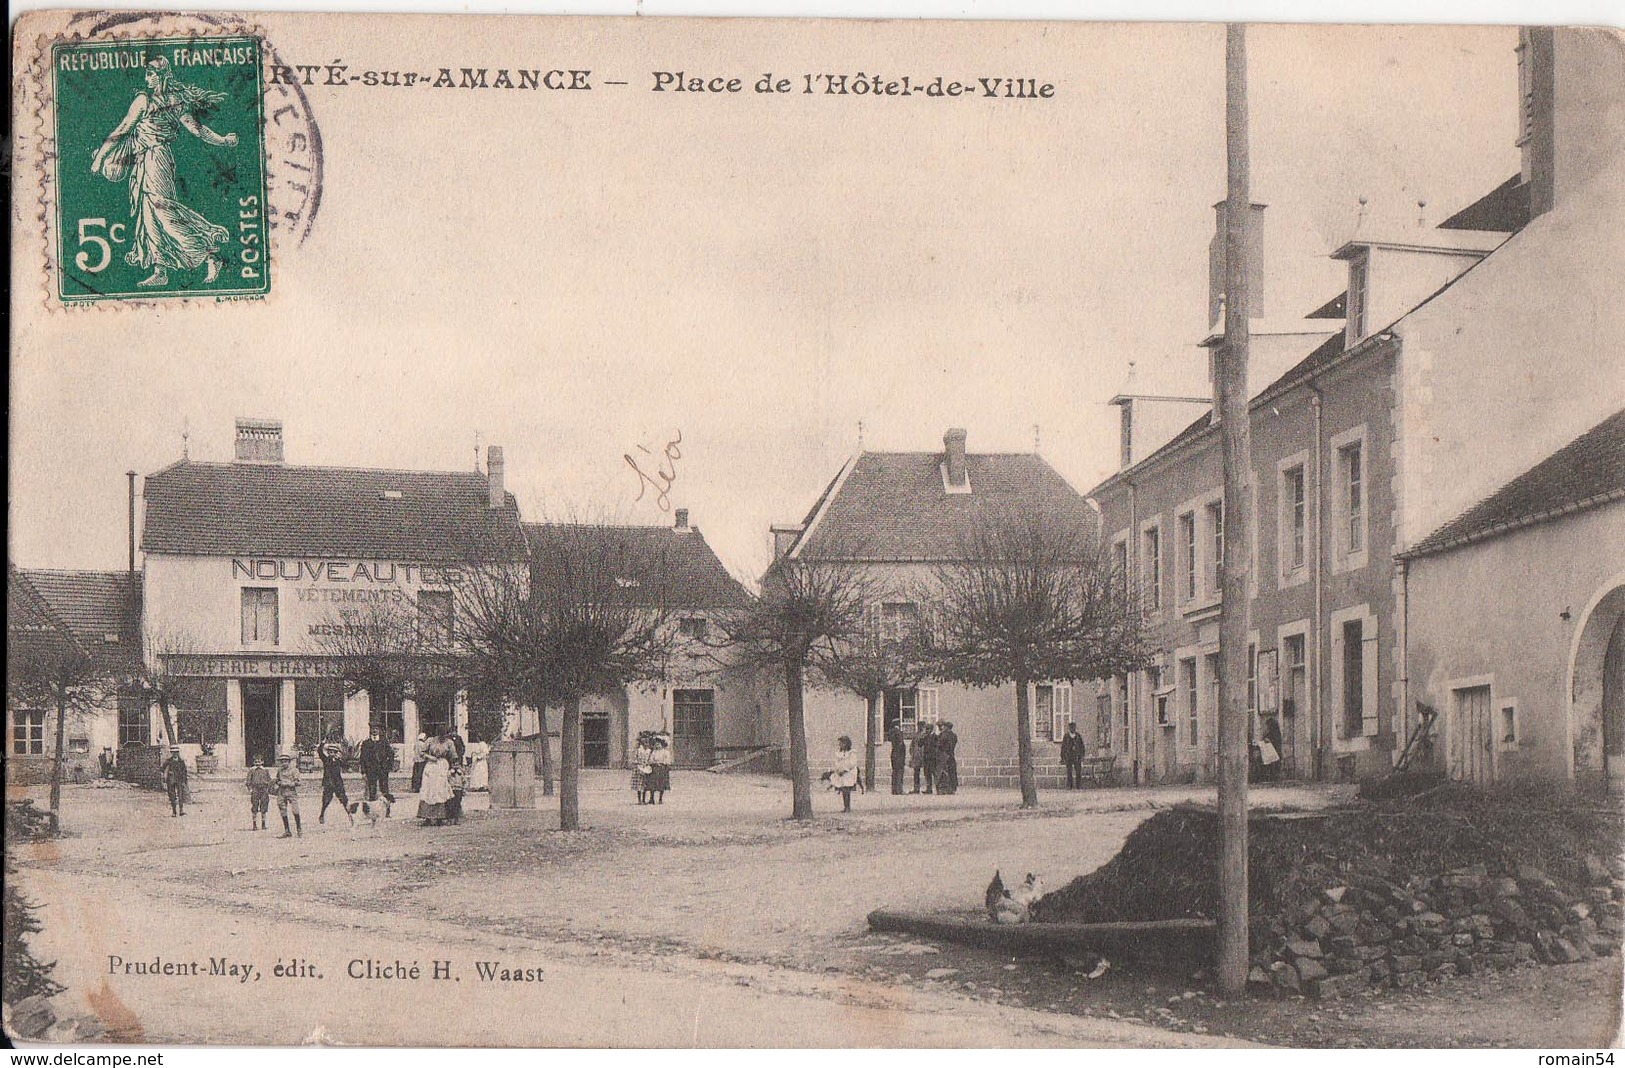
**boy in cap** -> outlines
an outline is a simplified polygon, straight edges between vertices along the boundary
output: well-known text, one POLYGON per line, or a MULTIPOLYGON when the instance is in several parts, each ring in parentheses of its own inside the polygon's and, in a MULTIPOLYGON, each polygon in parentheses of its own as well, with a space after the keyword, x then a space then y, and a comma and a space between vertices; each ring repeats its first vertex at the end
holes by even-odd
POLYGON ((264 764, 264 757, 257 753, 253 759, 253 763, 247 774, 247 786, 250 797, 252 830, 266 829, 268 815, 269 799, 273 784, 272 772, 264 764))
POLYGON ((322 780, 322 798, 319 810, 318 823, 325 823, 325 813, 331 801, 336 798, 342 809, 350 819, 352 827, 354 822, 342 776, 344 753, 338 735, 333 734, 319 746, 317 752, 323 767, 322 780))
POLYGON ((284 834, 278 837, 285 838, 298 834, 302 837, 302 830, 298 800, 298 790, 300 782, 300 774, 291 754, 284 753, 278 756, 278 769, 274 780, 279 811, 284 827, 284 834), (289 824, 289 811, 291 807, 292 813, 292 830, 289 824))
POLYGON ((172 817, 183 816, 188 777, 188 771, 179 747, 172 745, 169 758, 162 767, 162 778, 167 791, 172 810, 172 817))

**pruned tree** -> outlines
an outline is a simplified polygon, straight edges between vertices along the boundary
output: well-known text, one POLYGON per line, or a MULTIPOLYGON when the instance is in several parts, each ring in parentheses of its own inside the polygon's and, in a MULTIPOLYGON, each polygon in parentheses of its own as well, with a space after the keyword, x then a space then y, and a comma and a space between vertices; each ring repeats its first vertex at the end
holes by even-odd
POLYGON ((929 630, 931 675, 975 687, 1013 684, 1016 691, 1016 726, 1022 808, 1038 805, 1031 727, 1030 688, 1034 682, 1102 679, 1140 669, 1149 662, 1149 647, 1143 633, 1141 612, 1126 577, 1110 561, 1094 524, 1086 516, 1020 511, 988 512, 959 539, 955 559, 934 568, 935 617, 929 630))
POLYGON ((918 601, 905 599, 915 595, 902 593, 875 583, 867 593, 877 599, 868 603, 864 632, 854 640, 839 644, 836 654, 820 665, 819 672, 827 681, 866 700, 866 740, 865 776, 871 790, 875 785, 881 704, 887 691, 914 686, 926 678, 929 648, 918 601))
POLYGON ((541 617, 531 600, 531 575, 529 561, 486 558, 471 562, 462 569, 455 593, 455 621, 458 647, 463 659, 464 677, 472 690, 498 700, 534 710, 538 716, 539 754, 544 796, 554 796, 555 773, 548 727, 548 705, 553 696, 546 677, 546 635, 541 627, 541 617))
POLYGON ((549 523, 530 527, 531 576, 523 620, 515 635, 520 643, 518 659, 527 665, 521 681, 538 701, 538 708, 553 704, 562 708, 559 790, 561 830, 580 828, 579 782, 582 734, 582 701, 588 697, 618 694, 631 684, 661 679, 672 654, 677 629, 670 624, 671 567, 657 555, 646 553, 625 528, 596 523, 549 523))
POLYGON ((79 722, 92 715, 116 690, 117 682, 110 664, 90 652, 70 636, 55 630, 21 632, 9 629, 7 645, 7 703, 16 708, 49 710, 54 714, 55 736, 49 786, 49 809, 53 823, 59 824, 69 719, 79 722))
POLYGON ((347 696, 354 696, 364 691, 373 694, 389 691, 410 695, 425 677, 458 670, 453 650, 426 639, 422 633, 416 608, 403 596, 341 607, 329 612, 313 629, 312 645, 335 664, 342 676, 347 696))
POLYGON ((132 666, 122 681, 125 690, 151 706, 156 705, 159 710, 165 743, 171 745, 179 743, 175 712, 177 701, 195 684, 197 676, 187 671, 187 659, 202 654, 202 644, 187 631, 154 627, 147 627, 143 635, 141 660, 132 666))
POLYGON ((719 628, 739 664, 779 675, 787 691, 790 767, 793 796, 791 818, 805 820, 813 817, 805 719, 804 684, 809 669, 834 678, 842 675, 848 654, 865 646, 869 606, 877 601, 878 584, 861 566, 827 559, 783 558, 776 561, 764 576, 760 596, 744 608, 719 620, 719 628))

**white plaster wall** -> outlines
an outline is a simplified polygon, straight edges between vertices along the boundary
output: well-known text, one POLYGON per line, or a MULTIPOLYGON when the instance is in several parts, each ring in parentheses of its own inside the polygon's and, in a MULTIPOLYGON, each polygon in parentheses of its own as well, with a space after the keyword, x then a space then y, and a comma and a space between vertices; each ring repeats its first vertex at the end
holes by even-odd
MULTIPOLYGON (((194 652, 225 653, 274 651, 291 654, 319 654, 322 650, 308 632, 312 625, 335 620, 341 608, 364 608, 366 604, 327 601, 328 591, 394 592, 404 596, 414 613, 419 589, 450 589, 443 581, 423 583, 419 563, 383 561, 394 566, 395 581, 338 582, 330 580, 324 567, 321 580, 312 578, 308 569, 300 570, 298 578, 261 578, 250 579, 234 569, 232 556, 186 556, 148 552, 145 559, 144 625, 150 638, 178 640, 194 652), (241 590, 250 587, 278 589, 279 641, 276 646, 244 645, 241 639, 241 590)), ((292 576, 299 561, 277 558, 292 576)), ((323 558, 308 558, 311 566, 328 563, 323 558)), ((240 557, 245 563, 254 558, 240 557)))

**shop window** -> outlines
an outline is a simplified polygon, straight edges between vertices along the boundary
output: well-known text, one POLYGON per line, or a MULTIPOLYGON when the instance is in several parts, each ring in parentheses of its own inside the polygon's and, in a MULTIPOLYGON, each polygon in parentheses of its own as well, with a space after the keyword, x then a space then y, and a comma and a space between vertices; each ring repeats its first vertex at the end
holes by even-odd
POLYGON ((277 589, 272 588, 244 588, 241 592, 241 640, 244 645, 277 645, 279 640, 279 631, 277 589))
POLYGON ((337 679, 308 679, 295 681, 295 745, 302 749, 311 749, 335 732, 342 736, 344 731, 344 690, 342 681, 337 679))
POLYGON ((388 740, 406 741, 403 705, 403 689, 398 685, 380 685, 368 687, 370 709, 369 728, 377 726, 388 740))
POLYGON ((419 730, 432 738, 451 732, 454 726, 455 700, 454 690, 450 684, 442 681, 429 682, 420 688, 416 700, 419 718, 419 730))
POLYGON ((44 738, 45 724, 45 711, 14 710, 12 714, 12 752, 16 755, 43 755, 45 750, 44 738))
POLYGON ((181 743, 213 746, 225 742, 227 713, 226 696, 226 680, 218 679, 178 679, 169 691, 169 702, 174 713, 177 741, 181 743))

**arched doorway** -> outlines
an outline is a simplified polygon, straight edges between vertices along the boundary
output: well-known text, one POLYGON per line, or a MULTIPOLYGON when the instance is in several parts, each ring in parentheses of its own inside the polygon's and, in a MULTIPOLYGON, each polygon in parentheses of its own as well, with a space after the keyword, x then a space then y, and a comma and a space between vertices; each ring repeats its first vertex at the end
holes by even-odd
POLYGON ((1575 780, 1582 785, 1605 786, 1612 791, 1625 792, 1625 576, 1618 577, 1590 603, 1581 619, 1571 663, 1570 680, 1570 706, 1575 780))

